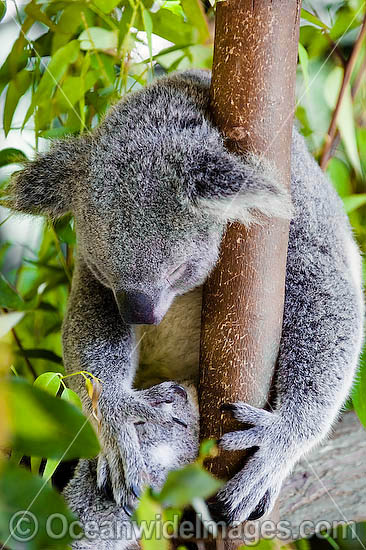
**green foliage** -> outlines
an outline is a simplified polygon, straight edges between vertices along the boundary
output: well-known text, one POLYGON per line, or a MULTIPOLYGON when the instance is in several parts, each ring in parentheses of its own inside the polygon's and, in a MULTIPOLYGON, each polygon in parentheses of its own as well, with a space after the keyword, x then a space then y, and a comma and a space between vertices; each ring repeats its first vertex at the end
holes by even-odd
MULTIPOLYGON (((34 150, 47 149, 49 140, 90 130, 97 125, 110 105, 121 97, 140 88, 161 74, 193 67, 210 68, 212 63, 212 8, 205 8, 201 0, 67 0, 30 0, 19 7, 15 17, 17 34, 0 69, 0 92, 3 103, 2 122, 5 136, 15 137, 19 125, 34 135, 34 150)), ((60 333, 72 276, 75 235, 72 216, 66 216, 54 223, 48 221, 37 228, 41 236, 32 248, 18 246, 15 237, 0 245, 0 371, 6 379, 0 388, 6 388, 9 403, 10 435, 0 433, 0 442, 6 437, 12 449, 10 462, 0 463, 0 541, 9 537, 8 520, 14 511, 31 509, 40 525, 37 537, 25 548, 66 548, 68 539, 49 540, 45 531, 46 514, 57 511, 72 520, 62 500, 48 482, 62 460, 73 457, 92 456, 98 452, 97 438, 87 419, 82 415, 80 398, 65 385, 60 333), (18 465, 24 455, 30 456, 31 472, 18 465)), ((320 2, 304 3, 300 35, 296 114, 300 128, 316 158, 321 159, 329 126, 338 100, 347 65, 364 16, 363 0, 328 2, 326 11, 320 2)), ((366 254, 366 128, 365 109, 366 89, 363 77, 366 61, 366 48, 364 43, 360 49, 338 113, 336 128, 340 134, 326 170, 343 201, 362 251, 366 254)), ((139 523, 160 514, 163 521, 181 515, 183 506, 189 503, 200 511, 204 510, 204 498, 218 490, 219 483, 202 468, 203 457, 215 451, 215 442, 209 441, 202 445, 199 460, 192 465, 171 473, 160 493, 146 492, 136 513, 139 523)), ((6 184, 9 175, 27 158, 24 147, 13 141, 0 151, 1 187, 6 184)), ((366 362, 364 353, 352 402, 361 420, 366 427, 366 362)), ((83 370, 75 375, 83 377, 90 397, 101 391, 101 383, 83 370)), ((145 549, 164 549, 164 543, 153 534, 142 542, 145 549)), ((1 235, 18 222, 7 212, 0 224, 1 235)), ((6 2, 0 0, 0 22, 6 13, 6 2)), ((15 540, 9 539, 7 547, 18 548, 15 540)))
POLYGON ((6 543, 7 548, 16 550, 23 548, 29 550, 37 550, 41 548, 64 549, 70 540, 68 525, 75 519, 68 509, 62 497, 44 481, 39 477, 33 475, 24 468, 15 466, 10 463, 2 465, 0 480, 0 540, 6 543), (65 523, 62 524, 55 519, 55 533, 62 536, 58 539, 49 536, 47 526, 48 519, 54 514, 59 514, 65 523), (34 538, 26 542, 26 529, 30 535, 34 533, 34 538), (65 533, 62 532, 65 525, 65 533))
POLYGON ((10 425, 12 437, 11 445, 14 450, 23 453, 24 455, 67 460, 80 457, 91 458, 99 452, 99 445, 93 428, 78 408, 66 401, 49 394, 56 387, 52 384, 57 376, 53 378, 47 372, 48 384, 43 380, 43 390, 39 389, 42 384, 37 387, 19 378, 13 379, 8 385, 8 398, 10 414, 10 425), (29 419, 31 419, 31 429, 29 429, 29 419))

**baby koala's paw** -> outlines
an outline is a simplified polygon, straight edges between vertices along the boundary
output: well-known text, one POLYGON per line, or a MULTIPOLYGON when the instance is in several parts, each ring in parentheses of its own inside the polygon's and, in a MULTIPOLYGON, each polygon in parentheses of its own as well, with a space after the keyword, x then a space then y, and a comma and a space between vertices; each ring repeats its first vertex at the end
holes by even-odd
POLYGON ((124 392, 116 398, 117 406, 109 415, 107 411, 102 411, 102 418, 99 433, 102 449, 98 459, 97 476, 98 488, 105 492, 106 496, 114 499, 117 504, 123 506, 127 514, 132 515, 138 499, 144 488, 150 481, 148 470, 141 448, 137 430, 139 425, 163 426, 170 431, 174 424, 184 429, 188 426, 185 421, 175 416, 172 406, 176 400, 186 401, 187 397, 185 389, 181 386, 173 382, 165 382, 147 389, 138 391, 130 390, 124 392))
POLYGON ((231 412, 237 420, 251 426, 247 429, 224 434, 218 444, 224 449, 232 451, 244 450, 253 448, 253 453, 248 459, 244 468, 230 480, 218 494, 217 499, 220 514, 229 524, 258 519, 271 511, 279 494, 283 482, 294 464, 296 453, 292 444, 288 426, 283 421, 280 415, 256 408, 241 402, 231 405, 224 405, 223 410, 231 412))

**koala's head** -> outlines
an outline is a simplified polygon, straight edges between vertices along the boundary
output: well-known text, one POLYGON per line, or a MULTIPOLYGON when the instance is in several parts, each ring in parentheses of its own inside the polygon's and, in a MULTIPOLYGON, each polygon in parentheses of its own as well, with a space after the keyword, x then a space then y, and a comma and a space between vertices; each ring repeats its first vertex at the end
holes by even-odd
POLYGON ((208 119, 208 75, 200 73, 184 73, 163 79, 136 94, 132 94, 113 107, 99 128, 91 134, 54 143, 50 152, 41 155, 14 176, 10 189, 10 207, 24 212, 58 217, 71 210, 75 219, 79 255, 94 276, 104 285, 112 290, 124 320, 132 324, 159 323, 175 297, 204 282, 217 260, 221 237, 227 221, 251 222, 257 215, 289 217, 289 200, 281 185, 256 165, 256 161, 249 158, 244 161, 224 150, 223 139, 208 119))

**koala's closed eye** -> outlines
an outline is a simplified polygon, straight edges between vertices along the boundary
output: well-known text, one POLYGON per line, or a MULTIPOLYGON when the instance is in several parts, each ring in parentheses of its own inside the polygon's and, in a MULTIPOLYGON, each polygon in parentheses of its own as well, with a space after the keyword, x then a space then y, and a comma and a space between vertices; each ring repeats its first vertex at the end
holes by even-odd
POLYGON ((170 285, 172 286, 177 282, 188 272, 189 268, 189 264, 186 262, 184 262, 177 267, 167 276, 167 280, 170 285))

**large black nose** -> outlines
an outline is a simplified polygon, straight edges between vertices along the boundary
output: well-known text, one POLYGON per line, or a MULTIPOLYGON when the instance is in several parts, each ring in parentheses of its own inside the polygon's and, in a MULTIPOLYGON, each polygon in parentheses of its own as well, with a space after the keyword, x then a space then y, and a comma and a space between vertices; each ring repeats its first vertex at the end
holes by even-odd
POLYGON ((116 300, 121 315, 124 321, 128 324, 157 324, 160 320, 156 314, 154 301, 150 297, 143 293, 137 292, 125 292, 116 294, 116 300))

